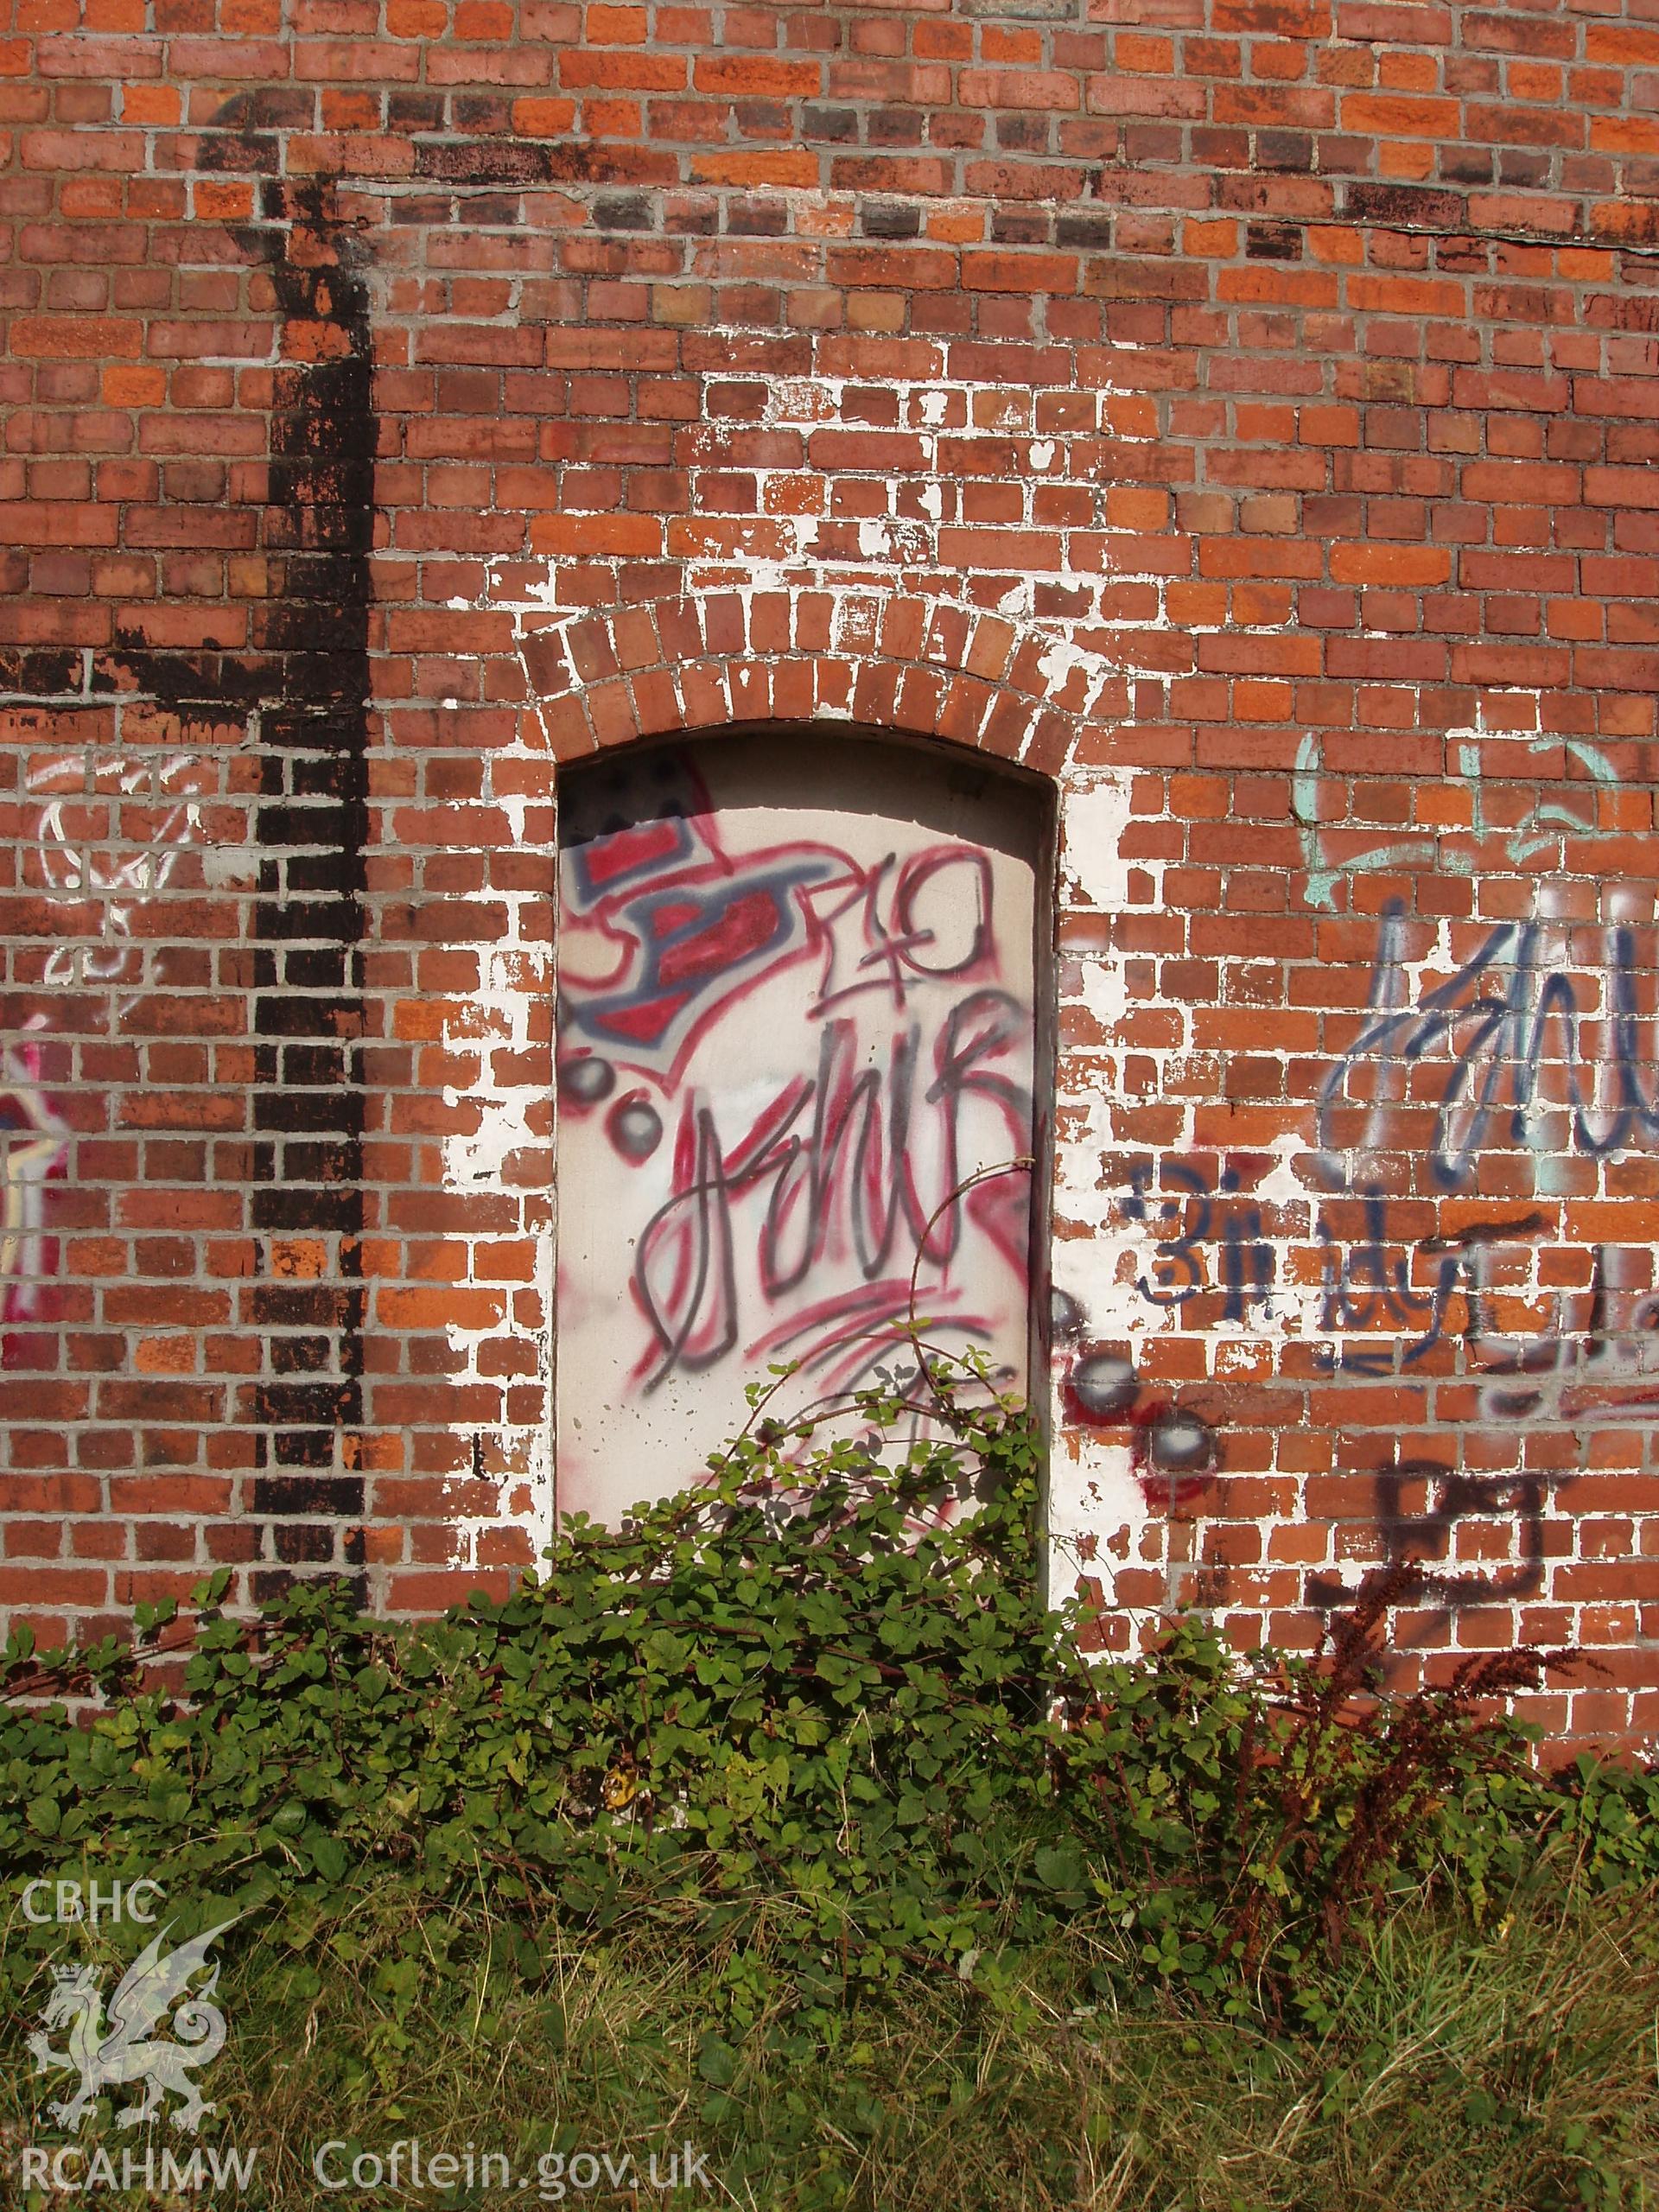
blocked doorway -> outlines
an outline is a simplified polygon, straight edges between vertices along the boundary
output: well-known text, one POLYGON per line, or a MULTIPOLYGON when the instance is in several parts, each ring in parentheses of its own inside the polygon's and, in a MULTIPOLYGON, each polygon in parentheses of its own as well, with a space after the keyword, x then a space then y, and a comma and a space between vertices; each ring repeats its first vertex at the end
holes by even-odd
POLYGON ((978 1348, 1004 1386, 1023 1391, 1033 1366, 1033 1292, 1047 1296, 1036 1210, 1046 1135, 1052 826, 1047 786, 982 758, 869 734, 766 728, 640 747, 563 771, 560 784, 556 1387, 556 1507, 613 1522, 635 1502, 687 1486, 747 1417, 745 1385, 795 1362, 789 1409, 845 1395, 894 1360, 912 1298, 946 1349, 978 1348))

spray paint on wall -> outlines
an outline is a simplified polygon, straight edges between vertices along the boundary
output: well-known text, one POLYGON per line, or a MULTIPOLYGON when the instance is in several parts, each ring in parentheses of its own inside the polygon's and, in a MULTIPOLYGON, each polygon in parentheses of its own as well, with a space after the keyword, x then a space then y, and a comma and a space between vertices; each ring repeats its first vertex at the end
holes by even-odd
POLYGON ((166 889, 187 847, 200 840, 203 800, 218 787, 218 764, 211 753, 157 749, 84 747, 45 757, 27 772, 27 791, 41 801, 35 842, 26 848, 26 881, 34 875, 45 896, 58 906, 92 904, 102 931, 101 941, 55 945, 41 974, 45 986, 73 985, 79 981, 130 981, 139 962, 133 940, 135 910, 166 889))
POLYGON ((605 764, 569 781, 562 823, 559 1063, 559 1506, 605 1517, 692 1478, 746 1417, 744 1387, 781 1363, 798 1363, 797 1404, 840 1396, 899 1361, 913 1270, 931 1342, 981 1351, 1010 1388, 1024 1387, 1027 1349, 1029 1175, 998 1175, 951 1198, 976 1172, 1033 1153, 1034 919, 1040 815, 1021 785, 913 750, 844 739, 831 751, 722 737, 605 764))

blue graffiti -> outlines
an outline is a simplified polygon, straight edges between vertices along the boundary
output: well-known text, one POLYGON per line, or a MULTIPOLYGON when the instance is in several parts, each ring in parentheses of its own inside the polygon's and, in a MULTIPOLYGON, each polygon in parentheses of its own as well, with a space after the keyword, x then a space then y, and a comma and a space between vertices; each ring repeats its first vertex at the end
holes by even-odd
POLYGON ((1634 931, 1622 925, 1611 931, 1611 960, 1599 974, 1606 996, 1607 1057, 1587 1064, 1580 1052, 1580 1007, 1573 975, 1547 959, 1544 925, 1536 920, 1499 925, 1452 976, 1408 1003, 1404 909, 1392 901, 1382 916, 1368 1003, 1371 1017, 1329 1074, 1319 1094, 1317 1140, 1327 1179, 1335 1188, 1349 1188, 1343 1147, 1334 1141, 1332 1123, 1338 1105, 1354 1103, 1346 1096, 1351 1073, 1363 1063, 1416 1066, 1440 1046, 1449 1057, 1437 1096, 1428 1164, 1438 1185, 1448 1191, 1465 1185, 1496 1122, 1503 1141, 1529 1144, 1535 1115, 1555 1103, 1541 1097, 1541 1071, 1548 1065, 1565 1089, 1573 1145, 1599 1158, 1659 1130, 1659 1109, 1642 1090, 1636 977, 1639 971, 1634 931))
MULTIPOLYGON (((1252 1306, 1271 1315, 1274 1255, 1265 1238, 1259 1205, 1241 1192, 1239 1174, 1229 1165, 1214 1182, 1190 1166, 1171 1161, 1163 1169, 1166 1181, 1175 1183, 1180 1194, 1158 1201, 1158 1222, 1174 1231, 1155 1245, 1157 1281, 1139 1276, 1136 1286, 1153 1304, 1179 1307, 1209 1286, 1212 1277, 1204 1253, 1209 1244, 1219 1247, 1213 1278, 1224 1289, 1224 1319, 1240 1322, 1252 1306)), ((1131 1169, 1132 1196, 1124 1201, 1123 1211, 1129 1218, 1146 1221, 1154 1170, 1143 1162, 1131 1169)))
MULTIPOLYGON (((1416 1332, 1414 1338, 1399 1350, 1398 1365, 1407 1369, 1419 1363, 1443 1337, 1447 1310, 1465 1269, 1465 1252, 1456 1247, 1440 1250, 1435 1281, 1427 1291, 1412 1288, 1409 1248, 1396 1245, 1389 1235, 1387 1198, 1372 1187, 1359 1193, 1363 1224, 1357 1237, 1341 1237, 1333 1229, 1322 1206, 1315 1226, 1321 1244, 1324 1297, 1320 1326, 1328 1332, 1368 1332, 1380 1328, 1416 1332)), ((1319 1346, 1314 1359, 1322 1367, 1374 1376, 1395 1370, 1395 1348, 1319 1346)))
MULTIPOLYGON (((1532 1236, 1544 1224, 1537 1212, 1415 1241, 1402 1237, 1390 1221, 1390 1201, 1381 1187, 1367 1186, 1354 1194, 1320 1200, 1312 1225, 1321 1250, 1321 1332, 1338 1338, 1387 1333, 1384 1344, 1315 1344, 1313 1357, 1322 1370, 1378 1375, 1412 1369, 1452 1332, 1453 1300, 1464 1301, 1457 1331, 1476 1343, 1482 1334, 1482 1300, 1486 1290, 1484 1247, 1532 1236), (1424 1262, 1426 1280, 1413 1282, 1414 1264, 1424 1262)), ((1205 1290, 1222 1293, 1221 1319, 1241 1324, 1253 1309, 1273 1318, 1276 1255, 1265 1231, 1260 1202, 1242 1189, 1239 1171, 1229 1165, 1216 1177, 1188 1163, 1171 1161, 1161 1168, 1163 1195, 1154 1195, 1154 1167, 1143 1162, 1130 1168, 1131 1192, 1122 1203, 1125 1216, 1168 1231, 1154 1244, 1152 1272, 1137 1276, 1138 1291, 1153 1305, 1179 1309, 1205 1290)))

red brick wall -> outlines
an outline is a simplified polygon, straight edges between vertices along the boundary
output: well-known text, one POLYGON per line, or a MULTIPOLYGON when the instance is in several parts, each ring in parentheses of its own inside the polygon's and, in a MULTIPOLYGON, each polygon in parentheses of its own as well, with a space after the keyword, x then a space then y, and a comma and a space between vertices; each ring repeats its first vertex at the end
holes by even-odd
POLYGON ((82 1630, 227 1560, 251 1594, 296 1568, 350 1567, 385 1606, 420 1608, 531 1558, 550 1513, 553 833, 558 761, 648 732, 847 720, 993 748, 1057 780, 1062 808, 1054 1222, 1056 1532, 1081 1550, 1117 1642, 1175 1603, 1213 1605, 1242 1636, 1304 1640, 1370 1563, 1427 1558, 1431 1580, 1395 1626, 1431 1670, 1515 1635, 1592 1646, 1603 1668, 1540 1701, 1560 1738, 1645 1738, 1659 1720, 1659 1517, 1655 1515, 1656 869, 1653 833, 1659 29, 1642 0, 1503 7, 1287 0, 966 0, 830 8, 550 4, 533 0, 20 0, 0 48, 4 392, 5 1214, 0 1611, 82 1630))

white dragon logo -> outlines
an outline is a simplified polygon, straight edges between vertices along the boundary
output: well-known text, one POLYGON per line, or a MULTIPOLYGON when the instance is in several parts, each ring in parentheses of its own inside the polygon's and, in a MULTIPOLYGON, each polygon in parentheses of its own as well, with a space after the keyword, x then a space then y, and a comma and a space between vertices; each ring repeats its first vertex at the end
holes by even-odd
POLYGON ((124 1975, 112 1997, 107 2026, 98 1979, 89 1966, 54 1968, 54 1986, 41 2016, 42 2026, 27 2038, 37 2075, 66 2067, 78 2069, 81 2078, 75 2094, 47 2107, 55 2121, 75 2130, 105 2088, 143 2082, 145 2094, 118 2114, 120 2126, 132 2127, 157 2116, 168 2090, 184 2101, 170 2115, 173 2124, 193 2133, 214 2107, 204 2101, 188 2071, 211 2064, 224 2047, 226 2028, 224 2014, 211 2000, 218 1988, 219 1966, 200 1989, 186 1995, 190 1978, 206 1966, 208 1948, 235 1921, 220 1923, 164 1955, 162 1946, 172 1923, 164 1926, 124 1975), (175 2002, 179 2005, 170 2024, 179 2042, 148 2039, 175 2002), (67 2049, 53 2050, 46 2031, 68 2024, 67 2049))

